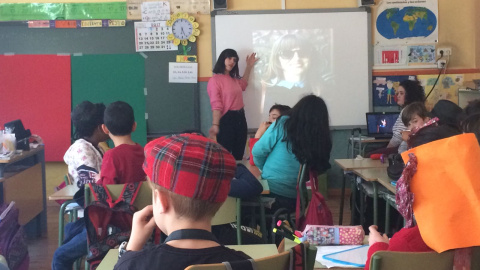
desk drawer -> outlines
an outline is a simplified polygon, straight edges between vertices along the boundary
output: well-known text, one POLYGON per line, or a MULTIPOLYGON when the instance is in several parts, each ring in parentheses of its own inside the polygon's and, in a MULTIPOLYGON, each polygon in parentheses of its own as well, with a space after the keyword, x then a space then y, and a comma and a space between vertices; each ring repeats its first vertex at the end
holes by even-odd
POLYGON ((19 224, 24 225, 27 223, 40 213, 43 209, 43 199, 42 176, 42 168, 40 163, 8 178, 3 183, 3 198, 4 202, 8 203, 11 201, 15 201, 15 206, 20 210, 19 217, 19 224))

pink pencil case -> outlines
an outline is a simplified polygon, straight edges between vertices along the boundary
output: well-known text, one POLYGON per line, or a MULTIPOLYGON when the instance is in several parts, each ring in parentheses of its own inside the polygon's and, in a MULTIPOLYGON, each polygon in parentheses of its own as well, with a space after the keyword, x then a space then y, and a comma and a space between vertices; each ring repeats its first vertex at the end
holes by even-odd
POLYGON ((335 226, 313 225, 307 225, 303 233, 309 243, 313 245, 362 245, 364 240, 365 234, 362 226, 335 226))

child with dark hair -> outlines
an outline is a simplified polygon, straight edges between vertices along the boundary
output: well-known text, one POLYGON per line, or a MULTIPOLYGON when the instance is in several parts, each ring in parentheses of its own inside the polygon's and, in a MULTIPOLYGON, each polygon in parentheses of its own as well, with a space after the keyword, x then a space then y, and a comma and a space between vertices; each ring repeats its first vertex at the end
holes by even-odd
MULTIPOLYGON (((291 109, 291 107, 286 105, 276 104, 270 108, 268 121, 264 122, 261 123, 260 126, 255 135, 254 138, 260 138, 265 132, 270 125, 278 118, 284 114, 291 109)), ((251 148, 254 145, 250 145, 251 148)))
POLYGON ((300 168, 300 164, 305 164, 310 168, 321 174, 331 167, 329 162, 332 143, 329 127, 329 119, 327 106, 322 98, 314 95, 307 95, 300 100, 286 115, 279 118, 275 123, 269 127, 265 133, 255 145, 252 150, 253 159, 255 164, 262 172, 262 178, 267 180, 271 193, 268 195, 275 198, 275 202, 272 207, 272 212, 279 208, 286 208, 291 211, 295 211, 297 193, 296 190, 298 173, 300 168))
POLYGON ((412 130, 422 128, 430 119, 429 114, 423 102, 415 102, 406 106, 403 111, 401 116, 403 124, 407 127, 407 130, 402 132, 402 139, 407 142, 409 134, 412 130))
POLYGON ((101 127, 104 121, 103 118, 104 117, 105 105, 101 103, 95 104, 88 101, 83 101, 74 108, 71 114, 73 125, 75 129, 74 134, 75 141, 68 149, 64 156, 64 160, 68 167, 68 171, 76 185, 80 187, 86 184, 94 182, 98 177, 101 167, 103 155, 103 151, 98 146, 99 143, 107 140, 108 136, 103 131, 101 127))
POLYGON ((102 126, 103 131, 111 138, 115 145, 115 147, 107 151, 104 155, 101 172, 101 177, 97 184, 120 184, 132 182, 144 181, 146 176, 142 168, 144 158, 143 147, 132 140, 131 133, 135 131, 136 125, 133 109, 128 103, 121 101, 111 103, 106 109, 104 117, 104 123, 102 126))
MULTIPOLYGON (((84 185, 95 182, 99 175, 102 163, 103 151, 97 146, 101 142, 108 140, 108 135, 103 132, 102 127, 104 120, 105 105, 101 103, 92 103, 88 101, 83 101, 74 108, 71 114, 73 125, 75 129, 74 134, 75 141, 69 148, 64 156, 64 160, 68 167, 68 171, 75 183, 80 189, 77 193, 82 194, 84 185)), ((65 238, 62 245, 55 251, 52 262, 52 270, 71 269, 75 260, 84 256, 87 254, 87 239, 84 219, 82 218, 74 222, 67 224, 65 228, 65 238)))
POLYGON ((402 139, 402 132, 408 129, 403 123, 401 115, 403 114, 403 108, 410 104, 414 102, 425 102, 425 94, 424 90, 419 81, 403 80, 396 91, 397 103, 402 109, 398 118, 393 127, 393 135, 387 147, 387 148, 391 148, 398 147, 398 152, 401 153, 407 150, 407 146, 406 142, 402 139))
POLYGON ((448 100, 439 100, 434 106, 431 112, 432 117, 436 117, 439 118, 438 125, 449 125, 456 128, 460 130, 459 126, 460 122, 463 117, 463 110, 456 104, 448 100))
MULTIPOLYGON (((480 148, 476 139, 472 134, 462 134, 454 127, 446 125, 440 126, 429 125, 420 129, 410 137, 410 142, 413 148, 401 155, 407 163, 401 177, 397 182, 396 203, 399 211, 405 219, 405 227, 390 238, 379 233, 376 226, 370 226, 368 259, 365 268, 369 270, 370 258, 375 252, 381 250, 411 252, 423 252, 434 251, 441 252, 451 249, 460 249, 456 251, 465 254, 465 248, 480 245, 477 230, 479 224, 479 213, 478 209, 480 185, 478 181, 479 175, 476 162, 480 159, 480 148)), ((454 269, 471 269, 458 267, 462 262, 454 259, 454 269)), ((465 262, 470 258, 465 258, 465 262)))
POLYGON ((480 99, 476 99, 468 102, 468 104, 464 109, 464 113, 467 117, 468 116, 475 114, 480 113, 480 99))
POLYGON ((474 133, 480 145, 480 113, 476 113, 469 116, 462 121, 461 124, 462 131, 465 133, 474 133))

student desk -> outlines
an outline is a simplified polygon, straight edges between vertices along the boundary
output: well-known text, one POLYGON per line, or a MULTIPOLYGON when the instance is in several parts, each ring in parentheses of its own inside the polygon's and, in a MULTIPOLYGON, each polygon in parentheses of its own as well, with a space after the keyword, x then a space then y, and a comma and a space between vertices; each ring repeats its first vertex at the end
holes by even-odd
MULTIPOLYGON (((273 255, 278 254, 277 248, 275 244, 258 244, 256 245, 236 245, 226 246, 232 249, 243 252, 252 258, 257 259, 273 255)), ((110 249, 109 251, 97 268, 97 270, 112 270, 118 260, 118 249, 110 249)))
POLYGON ((366 149, 367 144, 373 143, 377 143, 378 144, 382 143, 386 144, 391 140, 389 139, 377 139, 370 137, 360 137, 356 136, 358 137, 350 137, 350 142, 352 146, 352 148, 351 152, 352 158, 355 158, 357 153, 358 154, 362 156, 364 155, 365 147, 366 149), (362 146, 363 143, 363 148, 362 146))
POLYGON ((28 151, 24 151, 20 154, 16 154, 5 160, 0 160, 0 203, 9 203, 15 200, 15 206, 20 210, 19 217, 19 224, 25 225, 25 230, 29 236, 35 235, 40 236, 42 232, 46 231, 47 227, 46 202, 45 165, 44 150, 44 146, 39 146, 28 151), (35 225, 32 222, 35 218, 35 225))
POLYGON ((72 200, 75 194, 79 189, 76 185, 67 185, 62 189, 57 191, 51 195, 49 196, 49 200, 72 200))
MULTIPOLYGON (((344 171, 343 177, 341 194, 340 209, 339 225, 342 225, 343 219, 343 213, 344 203, 345 191, 346 175, 350 173, 355 169, 378 168, 387 167, 389 163, 383 163, 379 160, 374 160, 367 158, 361 160, 353 159, 334 159, 335 163, 344 171)), ((355 196, 355 192, 351 193, 355 196)), ((352 199, 352 204, 354 201, 352 199)), ((353 222, 353 217, 352 220, 353 222)))
POLYGON ((378 186, 377 182, 380 177, 385 177, 383 176, 387 175, 386 167, 381 168, 358 169, 353 170, 353 173, 357 175, 367 182, 371 182, 373 187, 373 207, 374 209, 373 224, 377 225, 378 223, 378 186))
MULTIPOLYGON (((64 236, 64 215, 66 212, 69 204, 74 203, 73 199, 75 194, 79 189, 76 185, 68 185, 62 189, 57 191, 49 196, 49 200, 66 200, 61 206, 59 212, 59 225, 58 246, 61 246, 64 236)), ((69 209, 73 211, 73 215, 70 216, 70 222, 74 221, 77 216, 77 209, 69 209)))
MULTIPOLYGON (((284 239, 284 250, 288 250, 292 248, 298 244, 293 241, 285 238, 284 239)), ((354 267, 333 267, 328 269, 332 270, 349 269, 362 269, 364 268, 354 267)), ((327 268, 327 267, 321 264, 320 262, 316 261, 315 262, 314 269, 327 269, 327 268)), ((368 236, 369 235, 365 236, 363 244, 366 245, 368 245, 368 236)), ((281 251, 283 250, 278 250, 281 251)))
MULTIPOLYGON (((382 197, 383 197, 386 203, 385 221, 386 233, 388 233, 390 222, 390 206, 396 208, 395 196, 396 192, 396 187, 391 184, 392 179, 389 178, 386 168, 371 168, 367 169, 363 169, 353 170, 354 173, 359 176, 364 180, 372 182, 374 189, 374 213, 376 213, 378 208, 378 187, 376 183, 380 184, 393 194, 384 193, 382 197)), ((378 215, 374 214, 374 224, 377 224, 377 216, 378 215)))

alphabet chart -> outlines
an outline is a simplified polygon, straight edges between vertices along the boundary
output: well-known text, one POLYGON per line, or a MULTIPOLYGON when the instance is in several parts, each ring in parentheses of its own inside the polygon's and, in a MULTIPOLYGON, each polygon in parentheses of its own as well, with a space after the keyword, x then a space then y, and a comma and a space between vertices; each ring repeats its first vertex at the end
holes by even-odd
POLYGON ((167 36, 172 33, 172 29, 166 25, 166 21, 160 21, 156 22, 135 22, 135 44, 137 52, 146 51, 175 51, 179 48, 172 43, 174 42, 167 39, 167 36))

